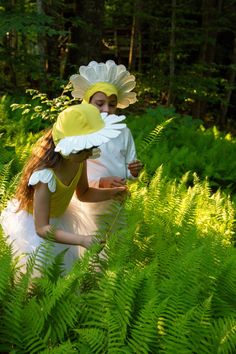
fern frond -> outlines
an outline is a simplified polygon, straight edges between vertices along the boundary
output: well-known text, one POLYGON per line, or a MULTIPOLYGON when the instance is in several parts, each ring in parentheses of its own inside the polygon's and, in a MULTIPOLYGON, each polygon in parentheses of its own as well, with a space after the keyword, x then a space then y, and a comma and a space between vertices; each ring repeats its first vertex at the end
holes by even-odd
POLYGON ((210 339, 211 346, 212 344, 211 352, 214 352, 218 354, 222 354, 235 353, 236 349, 236 318, 234 317, 224 317, 213 321, 212 326, 212 331, 210 339))
MULTIPOLYGON (((76 348, 76 346, 68 341, 58 345, 57 345, 54 347, 48 348, 44 350, 40 351, 40 354, 75 354, 76 348)), ((86 352, 81 351, 77 351, 84 354, 86 354, 86 352)))
POLYGON ((8 296, 8 289, 10 285, 10 281, 12 276, 12 271, 11 273, 12 267, 12 257, 9 251, 8 253, 0 254, 0 270, 1 268, 0 277, 0 304, 3 302, 5 297, 8 296))
POLYGON ((162 123, 157 125, 143 140, 140 144, 139 151, 140 149, 140 154, 144 153, 144 152, 160 139, 161 135, 161 134, 168 125, 173 121, 174 117, 168 119, 162 123))
POLYGON ((8 162, 10 163, 5 164, 2 168, 0 172, 0 194, 1 196, 4 195, 6 188, 9 182, 10 173, 11 169, 12 161, 8 162))
POLYGON ((212 301, 213 295, 211 295, 202 302, 204 303, 199 302, 196 306, 192 308, 192 312, 190 313, 189 328, 189 332, 188 339, 191 344, 191 348, 198 348, 199 353, 208 354, 212 353, 212 349, 209 338, 211 335, 212 313, 212 301))
POLYGON ((84 348, 83 351, 79 351, 79 352, 84 353, 97 353, 97 354, 101 353, 106 353, 107 341, 107 339, 106 332, 101 329, 95 327, 93 328, 86 328, 76 329, 75 332, 79 335, 78 342, 78 349, 83 348, 84 348))
POLYGON ((0 171, 0 190, 1 206, 1 210, 5 207, 8 201, 13 195, 15 191, 15 189, 19 179, 19 174, 16 174, 13 178, 11 169, 13 161, 10 161, 10 162, 4 165, 3 166, 0 171))
POLYGON ((214 302, 213 302, 215 314, 220 317, 225 316, 230 317, 234 312, 236 317, 236 271, 235 273, 236 261, 235 255, 230 248, 225 256, 224 262, 222 265, 216 281, 216 294, 214 298, 214 302))
POLYGON ((51 231, 47 233, 46 240, 42 242, 35 252, 31 254, 27 263, 27 266, 33 268, 40 274, 43 276, 50 276, 52 280, 56 275, 58 276, 62 274, 65 268, 63 263, 65 252, 66 254, 66 249, 61 252, 55 256, 54 251, 55 229, 52 225, 51 231))
POLYGON ((127 223, 126 216, 124 208, 124 204, 116 201, 111 201, 107 207, 105 212, 103 214, 98 216, 98 223, 99 227, 96 233, 99 239, 104 240, 106 240, 113 233, 125 227, 126 223, 127 223))
POLYGON ((24 338, 25 345, 24 346, 24 350, 26 353, 30 353, 35 354, 40 353, 46 349, 46 343, 38 336, 39 335, 34 333, 32 336, 28 336, 24 338))
POLYGON ((24 340, 22 336, 22 330, 24 327, 23 314, 24 308, 24 304, 27 298, 27 293, 29 286, 30 280, 29 276, 25 274, 20 278, 19 276, 18 281, 13 289, 8 296, 7 300, 5 301, 5 305, 4 310, 2 316, 2 320, 4 325, 1 329, 1 338, 4 338, 4 343, 9 344, 9 348, 15 346, 23 351, 24 345, 24 340))
POLYGON ((158 295, 152 297, 140 310, 136 319, 132 325, 130 331, 130 335, 128 339, 128 344, 134 353, 137 352, 145 354, 152 352, 158 352, 159 348, 159 341, 158 337, 162 332, 161 328, 162 326, 160 318, 159 319, 160 314, 166 306, 167 300, 161 301, 159 300, 158 295))

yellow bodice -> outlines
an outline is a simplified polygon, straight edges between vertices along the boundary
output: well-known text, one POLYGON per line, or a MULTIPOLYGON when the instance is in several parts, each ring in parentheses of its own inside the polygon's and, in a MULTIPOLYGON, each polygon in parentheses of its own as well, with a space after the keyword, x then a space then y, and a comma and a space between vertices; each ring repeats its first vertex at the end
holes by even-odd
MULTIPOLYGON (((78 171, 75 176, 71 182, 68 186, 62 183, 56 175, 52 169, 47 169, 39 171, 35 171, 32 175, 29 184, 34 185, 38 183, 39 181, 44 183, 48 182, 49 190, 51 195, 50 202, 50 217, 58 217, 64 214, 70 202, 74 192, 75 191, 82 173, 83 168, 83 164, 80 164, 78 171), (44 170, 47 175, 46 181, 44 177, 45 176, 41 177, 44 173, 44 170), (54 185, 53 186, 54 191, 51 190, 50 185, 54 185), (36 173, 40 174, 40 178, 36 173), (48 180, 50 177, 50 181, 48 180), (36 178, 35 177, 36 174, 36 178)), ((32 213, 33 209, 32 206, 29 211, 32 213)))

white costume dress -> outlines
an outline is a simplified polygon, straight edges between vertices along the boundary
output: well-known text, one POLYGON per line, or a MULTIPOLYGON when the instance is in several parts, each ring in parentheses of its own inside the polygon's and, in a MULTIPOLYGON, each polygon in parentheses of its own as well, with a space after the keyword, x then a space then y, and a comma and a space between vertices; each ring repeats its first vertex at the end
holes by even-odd
POLYGON ((130 131, 127 127, 122 129, 121 133, 119 136, 100 146, 101 154, 100 158, 93 160, 87 160, 87 170, 89 182, 90 186, 99 187, 99 181, 101 177, 117 176, 127 179, 133 178, 128 168, 128 164, 137 158, 136 155, 136 151, 134 141, 130 131))
MULTIPOLYGON (((35 171, 31 176, 29 180, 29 185, 35 185, 40 181, 47 184, 52 196, 51 199, 50 220, 50 224, 64 230, 78 234, 81 227, 81 222, 78 217, 77 206, 70 202, 76 186, 81 175, 82 169, 82 163, 81 167, 73 180, 69 186, 65 186, 56 176, 51 169, 44 169, 39 171, 35 171), (59 209, 56 213, 52 210, 53 205, 58 205, 59 209)), ((21 256, 20 263, 23 267, 23 270, 29 254, 36 250, 37 247, 45 240, 39 236, 36 232, 32 213, 22 210, 17 211, 19 203, 15 198, 14 200, 9 201, 7 207, 1 212, 0 220, 4 233, 7 237, 7 241, 12 244, 15 255, 21 256)), ((64 260, 65 268, 69 270, 74 261, 79 256, 79 247, 65 244, 61 244, 54 242, 54 248, 53 252, 55 255, 64 250, 68 249, 65 255, 64 260)))
MULTIPOLYGON (((128 168, 128 164, 137 158, 133 137, 128 127, 122 129, 121 133, 119 136, 100 146, 101 154, 100 158, 93 160, 87 160, 87 172, 90 186, 98 188, 99 186, 99 181, 101 177, 116 176, 131 180, 133 178, 128 168)), ((80 233, 87 234, 95 234, 99 227, 101 215, 109 211, 109 206, 115 201, 107 201, 92 203, 87 203, 78 201, 79 205, 78 204, 79 219, 83 220, 82 225, 87 225, 86 230, 82 228, 80 229, 80 233)), ((108 222, 112 224, 114 218, 111 217, 108 222)), ((83 249, 81 246, 80 249, 81 254, 83 253, 83 249)), ((72 199, 76 199, 75 195, 72 199)))

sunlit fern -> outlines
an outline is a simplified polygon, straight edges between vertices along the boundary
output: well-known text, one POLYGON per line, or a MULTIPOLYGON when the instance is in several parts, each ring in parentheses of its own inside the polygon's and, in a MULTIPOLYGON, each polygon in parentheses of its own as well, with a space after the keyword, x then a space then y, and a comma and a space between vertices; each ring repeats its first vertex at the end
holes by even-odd
POLYGON ((11 199, 14 194, 17 184, 19 179, 20 173, 12 177, 12 173, 11 168, 13 161, 10 161, 10 162, 4 165, 0 171, 0 191, 1 205, 1 209, 3 209, 6 205, 9 199, 11 199))
POLYGON ((234 231, 234 216, 231 201, 219 194, 211 194, 206 183, 200 182, 196 177, 191 188, 186 183, 186 177, 179 182, 169 180, 163 177, 161 167, 148 184, 141 180, 134 182, 130 185, 131 195, 124 204, 126 219, 125 225, 110 233, 104 249, 105 260, 100 270, 93 267, 100 245, 96 245, 74 264, 73 269, 65 275, 61 271, 62 253, 55 261, 52 255, 50 242, 42 244, 41 250, 30 257, 26 274, 15 274, 9 256, 0 258, 0 267, 4 270, 4 274, 0 275, 0 306, 1 310, 0 333, 0 351, 9 352, 13 350, 24 353, 58 353, 68 346, 68 354, 73 349, 79 353, 131 353, 151 354, 160 352, 164 354, 181 353, 211 354, 215 353, 230 354, 236 350, 235 324, 236 316, 235 304, 236 262, 236 251, 231 245, 232 239, 225 235, 225 230, 234 231), (44 276, 38 278, 33 276, 34 269, 44 276), (210 225, 213 214, 214 225, 210 225), (226 237, 228 244, 223 242, 226 237))
MULTIPOLYGON (((74 346, 64 343, 69 336, 70 330, 76 326, 80 309, 80 303, 79 290, 88 274, 90 258, 89 254, 75 264, 72 270, 63 277, 62 274, 58 274, 58 265, 53 256, 51 241, 46 241, 31 255, 23 272, 16 270, 11 266, 12 258, 10 253, 0 256, 0 266, 4 271, 0 277, 0 306, 1 310, 0 339, 0 350, 9 352, 14 348, 16 351, 24 353, 34 353, 45 352, 54 347, 59 349, 61 343, 61 350, 68 347, 71 351, 74 346)), ((97 253, 97 250, 91 250, 91 253, 97 253)))
POLYGON ((168 119, 162 123, 157 125, 141 142, 138 147, 138 150, 140 155, 144 153, 146 150, 151 148, 153 144, 157 142, 161 137, 162 134, 167 126, 173 121, 174 117, 168 119))

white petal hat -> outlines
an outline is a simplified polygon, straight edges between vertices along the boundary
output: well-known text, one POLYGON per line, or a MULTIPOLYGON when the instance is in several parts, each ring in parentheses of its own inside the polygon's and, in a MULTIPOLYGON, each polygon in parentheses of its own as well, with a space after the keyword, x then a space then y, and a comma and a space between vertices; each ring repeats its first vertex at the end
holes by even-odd
POLYGON ((127 71, 125 66, 121 64, 117 65, 113 60, 109 60, 104 63, 99 63, 95 61, 91 61, 87 66, 81 66, 79 69, 79 74, 71 75, 70 80, 73 86, 72 96, 75 98, 82 99, 88 103, 93 95, 97 92, 104 92, 108 96, 115 94, 117 97, 117 108, 125 108, 137 101, 136 94, 135 92, 132 92, 136 84, 134 76, 127 71))
POLYGON ((106 112, 101 114, 97 108, 91 104, 83 103, 82 104, 74 105, 67 108, 61 112, 53 126, 52 131, 53 140, 55 144, 55 151, 60 152, 63 156, 67 156, 72 153, 76 153, 85 149, 100 145, 107 142, 111 139, 116 137, 120 134, 122 129, 127 125, 123 123, 118 123, 127 118, 123 115, 119 116, 113 114, 109 116, 106 112))

